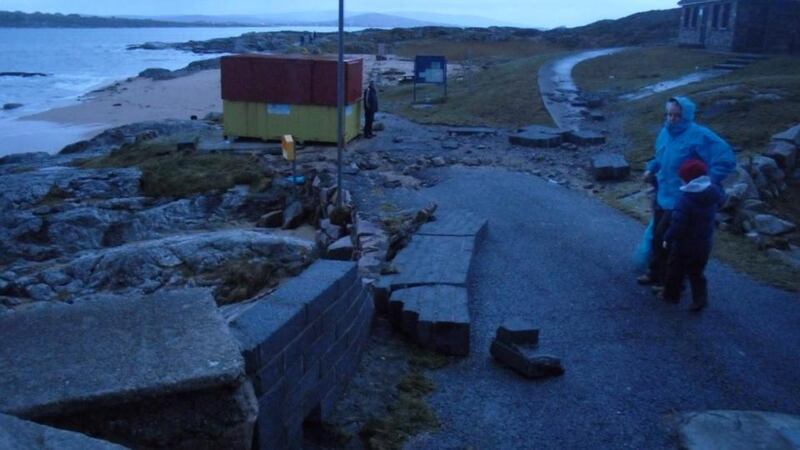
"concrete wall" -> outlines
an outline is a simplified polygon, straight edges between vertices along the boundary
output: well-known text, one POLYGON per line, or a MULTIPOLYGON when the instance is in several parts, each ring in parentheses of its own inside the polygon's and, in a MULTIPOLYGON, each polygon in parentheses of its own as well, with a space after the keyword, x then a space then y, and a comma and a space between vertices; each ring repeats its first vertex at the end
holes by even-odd
POLYGON ((742 2, 740 8, 741 12, 737 20, 737 33, 734 45, 734 50, 744 52, 785 53, 800 53, 800 2, 793 0, 754 0, 750 2, 742 2))
POLYGON ((736 32, 738 2, 734 0, 728 0, 684 7, 679 26, 679 45, 693 47, 701 47, 717 51, 732 51, 736 32), (691 16, 695 9, 706 7, 707 13, 701 17, 699 13, 695 25, 692 21, 691 16), (724 26, 723 17, 726 3, 730 9, 727 26, 724 26), (689 11, 690 17, 689 23, 685 25, 684 16, 689 11), (715 6, 717 19, 715 20, 715 6))
POLYGON ((362 350, 369 335, 373 314, 373 304, 357 273, 356 263, 321 260, 311 266, 299 276, 289 281, 270 295, 248 305, 234 305, 224 309, 231 331, 240 343, 248 375, 252 380, 259 406, 254 448, 267 449, 300 448, 302 444, 302 425, 305 420, 321 420, 327 417, 347 383, 356 371, 362 350))

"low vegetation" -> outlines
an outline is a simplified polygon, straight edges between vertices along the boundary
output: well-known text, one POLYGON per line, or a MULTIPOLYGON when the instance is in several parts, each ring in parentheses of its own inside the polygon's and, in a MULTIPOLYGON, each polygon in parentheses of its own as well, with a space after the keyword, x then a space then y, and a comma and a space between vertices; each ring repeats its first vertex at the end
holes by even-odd
POLYGON ((397 383, 397 394, 394 403, 388 406, 388 414, 384 417, 371 420, 364 425, 359 433, 368 449, 377 450, 390 450, 401 449, 406 440, 410 437, 424 431, 437 429, 439 425, 435 415, 425 401, 425 397, 433 392, 435 388, 433 384, 425 375, 424 371, 439 369, 448 364, 451 359, 436 353, 421 349, 415 349, 408 362, 409 372, 397 383))
POLYGON ((124 146, 108 155, 80 162, 80 166, 87 168, 138 167, 142 172, 142 189, 145 195, 153 197, 184 197, 194 194, 227 189, 236 185, 249 185, 255 188, 262 188, 269 185, 270 181, 265 174, 258 159, 253 156, 216 153, 201 153, 191 149, 177 150, 177 143, 181 139, 175 137, 168 139, 158 139, 124 146))
POLYGON ((694 71, 711 69, 716 64, 724 62, 729 56, 700 50, 686 49, 673 46, 661 46, 627 50, 611 55, 591 59, 578 64, 573 71, 573 78, 581 90, 591 92, 599 92, 612 95, 635 91, 646 86, 685 75, 694 71))
POLYGON ((541 100, 536 75, 541 65, 558 53, 550 52, 527 57, 499 62, 486 61, 475 73, 468 73, 459 79, 451 79, 448 88, 448 95, 445 101, 429 101, 439 99, 441 87, 426 86, 418 91, 418 102, 429 103, 424 106, 412 104, 412 85, 404 85, 388 88, 383 92, 382 103, 387 111, 401 115, 417 122, 435 124, 510 127, 520 126, 532 123, 551 124, 552 122, 541 100))

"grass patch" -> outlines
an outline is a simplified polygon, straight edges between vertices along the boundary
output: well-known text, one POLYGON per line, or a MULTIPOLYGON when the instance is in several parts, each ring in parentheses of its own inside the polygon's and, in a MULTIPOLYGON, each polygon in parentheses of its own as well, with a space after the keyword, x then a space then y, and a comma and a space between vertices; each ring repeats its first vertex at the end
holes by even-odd
MULTIPOLYGON (((548 125, 552 124, 550 117, 541 101, 537 80, 537 74, 540 66, 557 54, 546 53, 519 59, 492 64, 486 69, 472 74, 459 81, 450 79, 448 89, 448 97, 445 103, 433 104, 424 108, 415 108, 412 104, 413 87, 409 85, 396 86, 384 89, 382 103, 387 111, 401 115, 416 122, 422 123, 473 126, 484 125, 502 127, 516 127, 533 123, 548 125)), ((425 98, 425 90, 422 95, 418 92, 418 101, 425 98)), ((428 94, 435 99, 439 92, 428 94)))
POLYGON ((179 139, 174 137, 170 139, 158 139, 141 143, 127 145, 105 156, 79 162, 80 166, 86 168, 137 167, 142 171, 141 187, 145 195, 153 197, 184 197, 195 194, 219 190, 226 190, 236 185, 247 185, 257 189, 262 189, 268 186, 271 180, 265 176, 258 158, 254 156, 217 153, 201 153, 191 150, 177 150, 176 145, 179 139))
POLYGON ((396 45, 396 54, 402 57, 413 58, 417 55, 444 55, 449 62, 465 63, 497 59, 522 58, 550 52, 559 48, 541 40, 519 39, 503 41, 420 40, 401 42, 396 45))
POLYGON ((681 48, 670 46, 633 49, 615 54, 591 59, 580 63, 573 69, 573 78, 581 90, 593 92, 599 91, 611 94, 617 94, 633 91, 658 82, 676 78, 694 71, 710 69, 716 64, 724 62, 728 56, 701 50, 681 48))
POLYGON ((70 198, 70 194, 62 189, 57 185, 53 184, 45 196, 40 199, 39 204, 49 206, 51 206, 59 203, 66 199, 70 198))
POLYGON ((408 363, 409 371, 397 384, 397 396, 395 402, 387 407, 388 413, 385 417, 371 420, 365 424, 359 432, 360 436, 368 449, 377 450, 400 450, 408 438, 422 431, 438 429, 439 424, 435 415, 425 402, 424 397, 435 391, 435 385, 424 375, 424 370, 433 370, 441 368, 448 364, 453 359, 437 353, 418 348, 412 353, 408 363))
POLYGON ((759 153, 764 150, 772 135, 800 122, 800 57, 775 57, 722 77, 668 91, 637 101, 619 104, 619 109, 628 117, 623 127, 632 144, 626 156, 634 163, 643 163, 653 157, 655 138, 663 123, 664 105, 669 98, 676 95, 689 96, 698 106, 697 122, 709 127, 745 155, 759 153))

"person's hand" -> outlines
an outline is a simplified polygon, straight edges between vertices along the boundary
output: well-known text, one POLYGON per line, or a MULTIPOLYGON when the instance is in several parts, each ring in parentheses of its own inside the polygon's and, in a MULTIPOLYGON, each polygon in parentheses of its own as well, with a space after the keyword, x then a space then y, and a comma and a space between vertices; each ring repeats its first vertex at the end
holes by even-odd
POLYGON ((662 248, 664 249, 668 249, 668 245, 669 246, 667 241, 663 241, 662 244, 662 248))
POLYGON ((647 183, 652 183, 654 179, 654 175, 648 170, 644 172, 642 176, 642 182, 647 183))

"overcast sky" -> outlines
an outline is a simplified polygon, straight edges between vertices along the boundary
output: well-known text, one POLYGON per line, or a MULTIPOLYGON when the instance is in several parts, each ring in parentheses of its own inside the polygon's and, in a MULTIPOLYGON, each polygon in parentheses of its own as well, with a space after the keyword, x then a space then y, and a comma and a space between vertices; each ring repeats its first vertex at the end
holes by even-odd
MULTIPOLYGON (((550 27, 583 25, 601 19, 614 19, 637 12, 655 9, 667 9, 676 7, 678 0, 402 0, 345 0, 345 10, 361 12, 424 11, 443 14, 472 15, 532 26, 550 27)), ((257 0, 56 0, 0 0, 0 10, 10 10, 91 14, 96 15, 148 15, 201 14, 206 15, 286 13, 306 11, 333 10, 338 8, 338 0, 303 0, 297 1, 257 0)))

